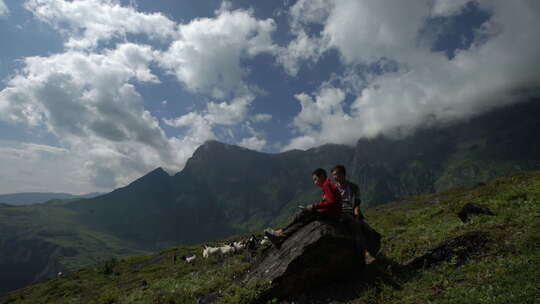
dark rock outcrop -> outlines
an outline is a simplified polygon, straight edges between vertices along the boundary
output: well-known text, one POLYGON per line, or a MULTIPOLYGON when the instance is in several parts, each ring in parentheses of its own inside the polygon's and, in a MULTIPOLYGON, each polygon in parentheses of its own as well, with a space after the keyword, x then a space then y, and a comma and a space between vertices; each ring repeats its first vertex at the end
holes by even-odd
POLYGON ((466 222, 469 220, 470 216, 483 214, 486 215, 495 215, 489 208, 483 205, 475 203, 468 203, 463 206, 461 210, 458 214, 458 216, 462 222, 466 222))
POLYGON ((282 298, 303 293, 307 290, 328 282, 348 278, 352 275, 357 275, 364 270, 365 261, 361 250, 356 247, 354 237, 348 232, 343 222, 332 222, 314 221, 303 227, 283 242, 279 248, 272 247, 266 256, 260 261, 254 265, 244 280, 247 284, 269 284, 262 298, 282 298))
POLYGON ((445 261, 450 261, 455 257, 456 267, 464 264, 474 255, 478 253, 488 240, 486 233, 479 231, 474 231, 444 241, 428 251, 428 252, 421 256, 414 258, 404 265, 416 269, 424 267, 429 267, 437 263, 445 261))

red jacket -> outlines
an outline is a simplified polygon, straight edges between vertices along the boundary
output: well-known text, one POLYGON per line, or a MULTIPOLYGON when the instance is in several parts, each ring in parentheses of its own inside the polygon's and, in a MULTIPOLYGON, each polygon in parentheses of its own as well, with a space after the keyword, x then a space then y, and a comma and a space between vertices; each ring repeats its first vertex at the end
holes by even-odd
POLYGON ((318 203, 314 204, 314 209, 315 209, 323 214, 331 216, 338 216, 341 214, 342 206, 342 200, 340 192, 336 185, 328 178, 326 179, 321 187, 322 189, 322 201, 318 203))

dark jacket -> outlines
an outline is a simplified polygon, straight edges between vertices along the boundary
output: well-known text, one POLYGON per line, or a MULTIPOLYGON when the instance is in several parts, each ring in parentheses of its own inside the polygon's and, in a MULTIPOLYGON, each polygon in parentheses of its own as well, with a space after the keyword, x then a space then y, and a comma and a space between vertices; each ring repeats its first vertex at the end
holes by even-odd
MULTIPOLYGON (((349 192, 350 197, 350 201, 352 209, 351 211, 347 210, 348 211, 352 214, 353 214, 355 208, 360 206, 361 202, 360 192, 359 187, 355 184, 349 181, 347 181, 347 185, 349 188, 350 194, 349 192)), ((361 215, 360 218, 363 218, 363 215, 361 215)), ((345 212, 345 209, 342 210, 345 212)), ((342 198, 342 200, 344 199, 346 198, 342 198)))

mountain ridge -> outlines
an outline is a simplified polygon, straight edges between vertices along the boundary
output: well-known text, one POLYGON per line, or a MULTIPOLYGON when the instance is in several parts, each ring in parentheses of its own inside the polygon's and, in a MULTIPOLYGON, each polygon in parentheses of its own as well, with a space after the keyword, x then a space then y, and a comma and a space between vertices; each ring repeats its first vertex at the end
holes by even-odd
POLYGON ((55 199, 65 199, 86 198, 90 198, 98 196, 104 194, 99 192, 94 192, 80 195, 68 193, 58 192, 22 192, 18 193, 14 193, 0 194, 0 202, 11 205, 17 206, 35 204, 44 203, 50 200, 55 199))

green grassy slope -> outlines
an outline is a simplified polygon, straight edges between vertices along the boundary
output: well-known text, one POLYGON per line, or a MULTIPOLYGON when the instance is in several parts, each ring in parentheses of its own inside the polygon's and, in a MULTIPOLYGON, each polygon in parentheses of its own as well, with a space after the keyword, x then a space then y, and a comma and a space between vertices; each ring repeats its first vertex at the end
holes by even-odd
MULTIPOLYGON (((353 281, 319 290, 304 296, 303 301, 326 303, 330 298, 340 303, 538 303, 540 289, 540 172, 529 172, 496 180, 484 186, 468 190, 457 190, 409 198, 367 210, 366 214, 371 225, 384 235, 382 252, 377 261, 367 266, 366 272, 353 281), (477 250, 465 264, 459 265, 454 258, 431 267, 416 270, 401 266, 411 259, 421 255, 441 241, 478 230, 486 235, 487 244, 477 250), (486 205, 497 215, 474 217, 469 223, 462 223, 456 214, 466 202, 478 202, 486 205)), ((153 255, 110 260, 97 266, 86 268, 63 277, 48 280, 10 293, 0 298, 0 303, 196 303, 198 299, 213 300, 217 303, 249 303, 262 291, 261 287, 241 286, 238 279, 254 259, 264 254, 260 249, 253 258, 248 254, 240 254, 221 260, 212 258, 204 261, 200 256, 202 245, 173 247, 153 255), (173 257, 194 253, 200 255, 194 264, 173 263, 173 257)))
POLYGON ((114 255, 126 256, 145 253, 148 251, 138 250, 137 245, 101 232, 89 229, 77 222, 76 213, 59 205, 42 204, 29 206, 0 206, 0 293, 32 282, 49 276, 59 271, 73 270, 99 262, 99 258, 114 255))

